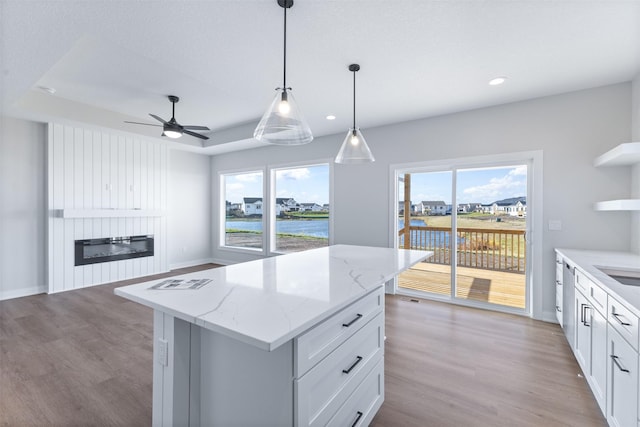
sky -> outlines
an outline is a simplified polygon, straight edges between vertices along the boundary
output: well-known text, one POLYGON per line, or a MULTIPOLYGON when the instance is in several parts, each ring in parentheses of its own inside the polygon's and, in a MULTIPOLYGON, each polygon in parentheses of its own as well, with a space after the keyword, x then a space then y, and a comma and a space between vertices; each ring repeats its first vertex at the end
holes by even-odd
MULTIPOLYGON (((527 169, 524 164, 508 167, 464 169, 458 170, 457 181, 457 203, 481 203, 485 204, 512 197, 526 196, 527 169)), ((329 203, 329 165, 318 165, 305 167, 281 169, 276 170, 276 197, 292 198, 301 203, 317 203, 321 205, 329 203)), ((451 204, 452 171, 441 172, 412 173, 412 188, 411 201, 414 203, 431 200, 442 200, 447 204, 451 204)), ((226 200, 235 203, 240 203, 244 197, 262 197, 263 179, 261 172, 230 175, 225 176, 226 200)))
MULTIPOLYGON (((293 198, 299 203, 317 203, 321 205, 329 203, 329 165, 318 165, 305 167, 281 169, 276 170, 276 198, 293 198)), ((235 203, 240 203, 244 197, 262 197, 263 180, 261 172, 232 175, 225 175, 226 200, 235 203)))
MULTIPOLYGON (((525 165, 509 167, 465 169, 458 170, 457 179, 457 204, 464 203, 481 203, 486 204, 512 197, 526 196, 527 170, 525 165)), ((448 204, 452 204, 452 171, 441 172, 411 173, 411 202, 416 203, 422 201, 436 201, 441 200, 448 204)))

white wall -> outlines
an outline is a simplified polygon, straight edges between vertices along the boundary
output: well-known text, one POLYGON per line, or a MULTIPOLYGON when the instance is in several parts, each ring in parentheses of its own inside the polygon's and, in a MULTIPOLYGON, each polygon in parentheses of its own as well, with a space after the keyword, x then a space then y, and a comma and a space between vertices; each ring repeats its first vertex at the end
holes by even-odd
POLYGON ((211 198, 211 165, 209 156, 174 150, 170 150, 169 161, 169 204, 168 208, 169 220, 169 249, 170 269, 211 262, 211 211, 212 207, 211 198))
MULTIPOLYGON (((631 128, 632 140, 635 142, 640 142, 640 74, 638 74, 632 82, 632 130, 631 128)), ((631 231, 632 241, 632 250, 639 254, 640 254, 640 212, 632 212, 632 219, 631 231)), ((632 169, 632 198, 640 199, 640 164, 636 164, 632 169)))
POLYGON ((0 300, 46 291, 46 219, 45 215, 46 203, 46 125, 2 116, 0 120, 1 137, 0 142, 0 300))
MULTIPOLYGON (((564 247, 629 251, 631 244, 629 233, 630 216, 623 212, 594 212, 593 205, 596 201, 627 197, 630 191, 630 172, 624 168, 593 168, 593 159, 621 142, 629 140, 631 124, 631 84, 626 83, 599 88, 376 128, 362 129, 376 159, 376 163, 364 165, 335 165, 333 210, 335 242, 377 246, 389 246, 390 164, 539 150, 544 152, 543 214, 544 225, 550 219, 562 220, 563 231, 543 231, 543 272, 536 272, 542 279, 543 287, 542 306, 534 309, 534 317, 551 317, 555 306, 554 269, 553 247, 564 247)), ((304 147, 269 147, 212 157, 214 184, 219 170, 261 166, 267 163, 284 163, 335 156, 344 136, 340 134, 318 138, 304 147)), ((221 249, 214 245, 214 258, 241 261, 251 257, 221 249)), ((218 199, 218 188, 214 185, 214 205, 218 199)), ((218 241, 218 229, 213 227, 214 242, 218 241)), ((212 215, 217 222, 219 213, 215 208, 212 215)))

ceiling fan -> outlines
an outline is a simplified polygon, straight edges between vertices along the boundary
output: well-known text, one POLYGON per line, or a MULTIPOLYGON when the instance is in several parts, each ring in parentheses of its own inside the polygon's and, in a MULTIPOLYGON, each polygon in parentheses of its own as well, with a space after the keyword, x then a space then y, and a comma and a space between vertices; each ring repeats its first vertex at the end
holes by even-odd
POLYGON ((201 139, 208 140, 207 136, 192 131, 195 130, 204 130, 209 131, 210 129, 204 126, 186 125, 182 125, 177 122, 175 118, 175 104, 179 101, 179 97, 173 95, 169 95, 168 98, 172 105, 172 116, 170 120, 166 121, 158 116, 153 114, 149 115, 163 124, 161 125, 129 121, 125 121, 125 123, 137 124, 151 126, 163 126, 163 132, 162 136, 166 136, 170 138, 178 138, 185 134, 193 136, 201 139))

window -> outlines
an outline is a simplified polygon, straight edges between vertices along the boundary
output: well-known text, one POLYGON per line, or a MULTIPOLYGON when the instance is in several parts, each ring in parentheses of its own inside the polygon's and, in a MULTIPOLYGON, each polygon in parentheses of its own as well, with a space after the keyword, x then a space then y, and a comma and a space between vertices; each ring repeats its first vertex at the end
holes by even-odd
POLYGON ((264 235, 263 230, 264 226, 263 215, 263 171, 251 171, 249 172, 222 174, 220 176, 221 193, 225 204, 221 236, 221 246, 254 249, 262 250, 264 235))
POLYGON ((329 245, 329 224, 330 206, 329 202, 330 176, 330 169, 329 164, 318 164, 293 167, 271 169, 272 195, 271 199, 273 203, 270 221, 271 229, 270 250, 281 253, 295 252, 329 245))

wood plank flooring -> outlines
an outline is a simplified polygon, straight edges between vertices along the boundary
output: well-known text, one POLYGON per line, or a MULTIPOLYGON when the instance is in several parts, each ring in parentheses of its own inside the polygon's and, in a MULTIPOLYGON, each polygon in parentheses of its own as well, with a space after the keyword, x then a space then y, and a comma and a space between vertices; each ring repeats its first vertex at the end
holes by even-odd
MULTIPOLYGON (((464 267, 457 267, 457 297, 461 298, 498 304, 510 307, 525 308, 525 275, 517 273, 464 267)), ((407 289, 444 295, 450 295, 451 270, 450 266, 425 262, 421 262, 398 276, 398 286, 407 289)))
MULTIPOLYGON (((389 296, 386 301, 386 400, 371 426, 416 426, 602 426, 606 424, 569 348, 559 326, 521 317, 422 300, 418 304, 403 297, 389 296)), ((0 426, 151 426, 152 360, 152 310, 114 295, 113 288, 141 281, 137 279, 52 295, 38 295, 0 302, 0 426)), ((207 267, 176 270, 173 274, 182 274, 207 267)))

